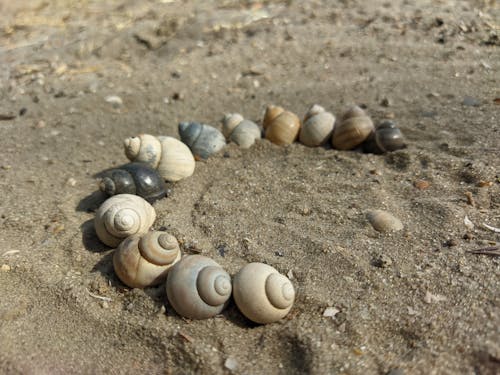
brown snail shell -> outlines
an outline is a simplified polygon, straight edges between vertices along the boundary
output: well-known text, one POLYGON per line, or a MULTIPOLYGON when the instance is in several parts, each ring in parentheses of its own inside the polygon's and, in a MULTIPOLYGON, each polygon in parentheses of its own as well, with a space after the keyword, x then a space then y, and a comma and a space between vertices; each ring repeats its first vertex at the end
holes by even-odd
POLYGON ((103 243, 111 247, 116 247, 127 237, 137 234, 143 234, 147 232, 154 222, 156 215, 154 208, 145 200, 137 195, 125 194, 119 194, 111 197, 105 201, 103 203, 96 212, 94 223, 97 236, 103 243))
POLYGON ((396 126, 394 122, 389 120, 385 120, 377 126, 376 130, 370 136, 363 144, 363 151, 370 153, 381 154, 386 152, 390 152, 405 148, 406 146, 403 135, 400 129, 396 126))
POLYGON ((281 319, 288 314, 293 304, 295 297, 295 290, 290 280, 271 266, 261 263, 250 263, 245 266, 234 276, 233 285, 233 296, 236 304, 241 312, 249 319, 257 323, 264 324, 274 322, 281 319))
POLYGON ((129 237, 122 241, 113 256, 113 263, 115 272, 121 281, 130 287, 137 288, 142 288, 157 285, 166 280, 167 274, 170 268, 181 259, 181 253, 177 239, 173 236, 165 232, 155 231, 151 231, 142 236, 135 235, 129 237))
POLYGON ((347 111, 342 117, 339 122, 335 127, 332 137, 332 144, 334 148, 341 150, 351 150, 362 144, 375 130, 371 118, 366 114, 364 110, 357 106, 354 106, 347 111))
POLYGON ((267 107, 264 117, 263 124, 265 132, 265 138, 278 145, 288 145, 293 143, 296 139, 299 133, 301 125, 300 120, 294 113, 285 110, 281 107, 271 105, 267 107))
POLYGON ((161 177, 168 181, 178 181, 193 174, 195 167, 195 160, 189 148, 182 142, 172 137, 164 136, 157 137, 146 134, 142 134, 135 137, 126 138, 124 142, 125 152, 128 159, 132 161, 142 162, 157 170, 161 177))
POLYGON ((305 116, 299 136, 299 141, 306 146, 313 147, 321 145, 328 142, 331 137, 335 123, 335 117, 332 113, 328 112, 322 107, 319 105, 315 104, 310 107, 305 116))
POLYGON ((225 115, 223 122, 223 126, 222 131, 225 137, 229 140, 237 144, 243 148, 249 148, 254 144, 256 140, 261 138, 261 130, 259 126, 253 122, 245 119, 240 115, 236 113, 237 114, 229 114, 225 115))
POLYGON ((226 306, 232 291, 231 279, 228 273, 222 269, 220 265, 211 259, 200 255, 190 255, 185 257, 173 267, 168 272, 166 287, 168 300, 177 313, 184 317, 192 319, 205 319, 219 314, 226 306))

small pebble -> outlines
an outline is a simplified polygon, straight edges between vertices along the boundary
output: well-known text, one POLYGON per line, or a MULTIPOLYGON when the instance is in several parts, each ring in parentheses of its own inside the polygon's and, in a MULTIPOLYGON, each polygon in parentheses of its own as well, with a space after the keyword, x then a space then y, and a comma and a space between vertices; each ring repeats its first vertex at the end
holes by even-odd
POLYGON ((376 267, 381 268, 386 268, 392 265, 392 259, 386 255, 384 254, 377 256, 372 259, 371 264, 376 267))
POLYGON ((477 99, 473 97, 469 96, 465 96, 463 100, 462 104, 466 106, 472 106, 477 107, 475 106, 480 106, 481 102, 477 99))
POLYGON ((428 304, 441 302, 446 300, 448 299, 444 296, 436 294, 433 294, 427 291, 424 297, 424 302, 428 304))
POLYGON ((396 369, 390 369, 392 370, 388 371, 386 375, 404 375, 405 373, 402 369, 398 368, 394 368, 396 369))
POLYGON ((328 317, 335 318, 335 317, 340 311, 340 310, 334 307, 328 307, 324 310, 323 315, 324 317, 328 317))
POLYGON ((380 103, 382 107, 388 107, 392 104, 391 103, 390 99, 386 98, 383 98, 380 103))
POLYGON ((106 301, 101 301, 101 307, 104 309, 108 309, 109 307, 109 303, 106 301))
POLYGON ((46 125, 45 121, 41 120, 40 121, 39 120, 35 126, 35 128, 45 128, 46 126, 46 125))
POLYGON ((231 371, 235 371, 238 367, 238 363, 236 359, 233 357, 229 357, 225 360, 224 364, 225 368, 226 368, 231 371))
POLYGON ((77 182, 76 179, 75 179, 71 177, 66 181, 66 185, 71 186, 71 187, 75 186, 77 182))
POLYGON ((428 181, 424 180, 417 180, 415 181, 414 182, 414 187, 415 187, 420 190, 425 190, 429 188, 430 187, 430 183, 428 181))
POLYGON ((8 272, 12 269, 11 268, 9 265, 5 264, 3 264, 0 268, 2 272, 8 272))
POLYGON ((118 96, 114 95, 110 95, 105 98, 105 101, 113 105, 114 107, 118 107, 123 105, 123 103, 122 99, 118 96))
POLYGON ((367 218, 370 223, 374 229, 380 232, 385 232, 398 231, 403 229, 403 225, 401 221, 388 212, 381 210, 375 210, 367 212, 367 218))

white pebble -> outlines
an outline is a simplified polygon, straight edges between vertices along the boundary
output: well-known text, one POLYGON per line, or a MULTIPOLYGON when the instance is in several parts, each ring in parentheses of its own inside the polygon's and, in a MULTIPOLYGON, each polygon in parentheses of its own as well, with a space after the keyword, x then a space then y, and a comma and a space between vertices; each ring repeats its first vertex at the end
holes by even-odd
POLYGON ((225 368, 226 368, 231 371, 235 371, 238 367, 238 363, 236 359, 233 357, 228 357, 225 362, 224 364, 225 368))
POLYGON ((123 103, 122 99, 118 96, 114 95, 110 95, 105 98, 105 101, 112 104, 115 108, 116 107, 123 105, 123 103))
POLYGON ((340 311, 340 310, 334 307, 328 307, 324 310, 323 315, 325 317, 329 317, 334 318, 340 311))

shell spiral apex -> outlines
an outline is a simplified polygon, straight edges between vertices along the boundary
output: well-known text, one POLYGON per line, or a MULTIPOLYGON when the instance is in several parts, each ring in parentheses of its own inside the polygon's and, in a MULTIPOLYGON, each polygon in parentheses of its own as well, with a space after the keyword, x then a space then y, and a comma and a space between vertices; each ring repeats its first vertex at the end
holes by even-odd
POLYGON ((145 200, 139 196, 128 194, 119 194, 113 196, 105 201, 96 212, 94 223, 97 236, 103 243, 111 247, 116 247, 124 239, 129 236, 136 234, 143 234, 147 232, 154 222, 156 215, 154 208, 145 200))
POLYGON ((242 313, 249 319, 257 323, 264 324, 274 322, 286 316, 292 307, 295 297, 295 290, 290 280, 271 266, 261 263, 250 263, 245 266, 235 275, 233 283, 233 294, 236 304, 242 313))
POLYGON ((191 255, 185 257, 170 270, 167 279, 166 287, 168 300, 178 314, 187 318, 194 319, 205 319, 219 314, 226 306, 232 292, 232 288, 231 279, 228 273, 221 268, 216 262, 209 258, 199 255, 191 255))
POLYGON ((137 235, 129 237, 122 242, 114 253, 113 260, 115 272, 122 282, 130 287, 141 288, 157 285, 164 281, 170 268, 181 259, 181 252, 177 241, 175 237, 165 232, 153 231, 147 233, 141 237, 137 235))

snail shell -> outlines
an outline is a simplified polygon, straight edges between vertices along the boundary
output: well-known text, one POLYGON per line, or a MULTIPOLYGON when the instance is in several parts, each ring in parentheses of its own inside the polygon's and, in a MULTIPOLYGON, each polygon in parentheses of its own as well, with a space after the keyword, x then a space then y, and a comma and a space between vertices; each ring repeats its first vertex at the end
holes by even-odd
POLYGON ((151 231, 141 237, 137 235, 131 236, 122 241, 113 256, 113 263, 115 272, 122 282, 130 287, 137 288, 144 288, 150 286, 157 285, 164 281, 170 268, 181 259, 181 252, 176 238, 165 232, 151 231))
POLYGON ((207 159, 210 155, 219 151, 226 145, 225 137, 220 131, 215 128, 208 125, 195 122, 181 122, 178 127, 179 134, 181 139, 191 150, 195 157, 203 159, 207 159))
POLYGON ((278 145, 288 145, 294 142, 299 133, 301 124, 299 118, 294 113, 284 110, 282 107, 271 105, 267 107, 264 117, 263 124, 265 132, 265 138, 278 145))
POLYGON ((394 122, 389 120, 386 120, 379 124, 373 134, 367 139, 363 145, 363 151, 371 153, 380 154, 405 148, 406 146, 401 130, 397 128, 394 122))
POLYGON ((177 181, 192 175, 195 167, 195 160, 189 148, 182 142, 172 137, 164 136, 157 137, 146 134, 142 134, 138 136, 125 139, 124 143, 125 153, 128 159, 132 161, 142 162, 157 170, 161 177, 168 181, 177 181))
POLYGON ((360 107, 354 106, 347 111, 342 117, 339 122, 335 127, 332 137, 332 144, 334 148, 341 150, 349 150, 354 148, 361 144, 374 132, 374 126, 372 121, 360 107))
POLYGON ((158 172, 147 165, 143 163, 129 163, 118 168, 106 171, 100 182, 100 190, 111 196, 118 194, 134 194, 142 197, 151 203, 166 196, 165 184, 158 172))
POLYGON ((231 279, 228 273, 221 268, 220 265, 211 259, 200 255, 191 255, 185 257, 168 272, 166 287, 168 300, 178 314, 184 317, 192 319, 205 319, 219 314, 225 307, 232 291, 231 279))
POLYGON ((319 105, 315 104, 310 107, 305 116, 299 136, 299 141, 305 145, 312 147, 321 145, 327 142, 331 137, 335 123, 335 117, 332 113, 325 111, 325 109, 319 105))
POLYGON ((226 114, 223 120, 223 133, 226 138, 234 142, 243 148, 249 148, 254 144, 256 140, 261 138, 261 130, 259 126, 253 122, 245 119, 239 114, 226 114))
POLYGON ((233 296, 237 306, 246 317, 254 322, 264 324, 276 321, 287 315, 293 304, 295 297, 295 290, 290 280, 271 266, 261 263, 250 263, 245 266, 234 276, 233 285, 233 296))
POLYGON ((123 239, 134 234, 143 234, 147 232, 153 223, 156 217, 155 209, 145 200, 137 195, 125 194, 119 194, 111 197, 104 202, 96 212, 94 223, 97 236, 103 243, 111 247, 117 247, 123 239))
POLYGON ((398 231, 403 229, 403 225, 401 221, 390 213, 386 211, 380 210, 374 210, 367 213, 367 218, 370 223, 374 229, 380 232, 385 232, 398 231))

